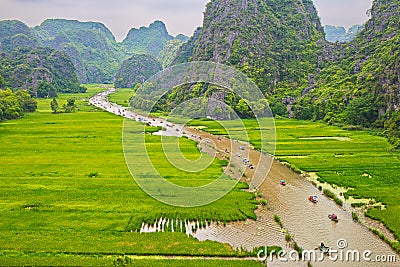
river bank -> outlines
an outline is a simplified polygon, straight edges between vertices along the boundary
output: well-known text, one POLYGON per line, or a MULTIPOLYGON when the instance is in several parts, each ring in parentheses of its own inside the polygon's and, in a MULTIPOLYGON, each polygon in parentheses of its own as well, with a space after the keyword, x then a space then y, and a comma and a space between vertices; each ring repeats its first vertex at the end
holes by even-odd
MULTIPOLYGON (((255 169, 246 168, 244 177, 240 178, 247 180, 257 175, 268 175, 258 190, 267 200, 268 206, 255 211, 259 220, 253 222, 229 223, 226 227, 219 225, 210 227, 203 232, 198 230, 197 236, 200 240, 207 239, 230 244, 234 247, 242 247, 247 248, 272 244, 277 245, 283 244, 287 248, 284 234, 274 221, 273 217, 276 213, 281 217, 286 229, 290 232, 299 245, 306 249, 312 249, 322 241, 334 247, 338 240, 345 238, 349 244, 349 248, 361 251, 370 250, 377 254, 387 254, 390 250, 389 246, 371 233, 361 225, 354 223, 349 213, 336 205, 326 197, 306 179, 270 157, 246 146, 245 150, 248 154, 247 158, 256 165, 255 169), (340 219, 339 225, 332 223, 326 216, 332 213, 338 214, 340 219), (318 195, 320 200, 317 206, 307 200, 309 195, 318 195), (279 180, 285 178, 289 184, 283 187, 279 184, 279 180), (272 163, 272 167, 269 174, 268 170, 272 163)), ((236 154, 242 152, 239 142, 225 138, 218 137, 199 130, 187 128, 183 129, 175 124, 176 130, 172 129, 172 133, 186 131, 189 138, 193 138, 198 141, 200 135, 204 144, 213 144, 218 156, 230 160, 232 170, 225 170, 234 176, 235 168, 243 168, 243 161, 236 154), (204 141, 209 139, 209 143, 204 141)), ((343 263, 325 262, 323 266, 343 266, 343 263)), ((115 112, 123 107, 109 106, 115 112)), ((348 266, 358 266, 352 263, 348 266)), ((364 266, 365 263, 358 265, 364 266)))

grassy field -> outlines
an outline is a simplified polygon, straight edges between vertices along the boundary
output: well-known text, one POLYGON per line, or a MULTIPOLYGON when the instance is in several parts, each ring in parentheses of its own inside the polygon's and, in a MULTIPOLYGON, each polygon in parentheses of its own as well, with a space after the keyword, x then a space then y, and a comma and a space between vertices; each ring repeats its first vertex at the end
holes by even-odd
POLYGON ((146 267, 152 266, 169 267, 184 267, 188 266, 205 267, 211 266, 232 267, 237 267, 266 266, 261 263, 249 260, 234 260, 212 259, 181 259, 177 258, 171 259, 162 259, 161 257, 157 259, 145 259, 138 257, 133 259, 128 256, 121 256, 113 258, 108 256, 83 256, 69 255, 63 254, 65 255, 48 256, 50 255, 28 255, 30 256, 19 255, 21 258, 17 256, 4 258, 3 265, 10 266, 88 266, 112 266, 121 267, 125 266, 146 267))
POLYGON ((134 92, 132 88, 121 88, 123 89, 118 89, 118 91, 114 93, 109 96, 109 101, 112 102, 116 103, 122 106, 128 107, 130 98, 134 95, 134 92))
MULTIPOLYGON (((385 138, 373 135, 366 131, 354 131, 344 130, 338 127, 328 126, 321 123, 283 119, 275 120, 277 136, 276 149, 275 155, 278 159, 289 162, 294 169, 298 168, 304 171, 317 173, 321 181, 343 187, 350 188, 346 196, 352 196, 356 198, 372 198, 385 205, 386 209, 375 208, 368 210, 367 215, 371 217, 382 221, 395 235, 398 240, 400 239, 400 194, 400 151, 394 151, 385 138)), ((233 121, 221 122, 226 129, 222 128, 220 124, 210 121, 191 121, 192 126, 208 126, 206 130, 216 134, 226 134, 228 129, 231 133, 231 138, 240 138, 245 129, 237 122, 233 121)), ((244 120, 250 140, 257 149, 260 143, 257 122, 253 120, 244 120)))
MULTIPOLYGON (((230 193, 218 201, 206 206, 195 208, 179 208, 160 203, 147 195, 138 187, 127 168, 122 150, 122 127, 123 119, 87 105, 87 97, 105 89, 99 86, 89 86, 88 93, 79 95, 61 95, 58 99, 60 106, 70 97, 76 98, 79 109, 78 113, 63 114, 50 114, 50 99, 39 100, 38 111, 18 120, 0 123, 1 150, 0 155, 0 241, 0 265, 33 265, 40 264, 34 260, 39 259, 42 265, 55 265, 61 254, 69 255, 68 259, 57 264, 64 265, 84 262, 88 265, 105 265, 116 260, 118 255, 146 255, 241 256, 245 254, 232 250, 229 245, 208 241, 203 243, 178 232, 142 234, 136 232, 143 221, 150 223, 161 217, 175 219, 195 219, 206 222, 213 220, 228 221, 241 219, 254 216, 255 199, 253 195, 239 189, 244 185, 239 185, 230 193), (111 260, 101 257, 105 255, 111 255, 111 260)), ((189 186, 197 185, 191 179, 181 180, 182 173, 176 173, 165 165, 159 171, 172 177, 171 181, 189 186)), ((160 160, 159 137, 149 135, 149 146, 153 147, 151 154, 152 160, 160 160)), ((221 174, 223 162, 214 161, 201 180, 206 181, 214 174, 221 174)), ((188 140, 182 140, 187 158, 199 157, 199 150, 188 140)))

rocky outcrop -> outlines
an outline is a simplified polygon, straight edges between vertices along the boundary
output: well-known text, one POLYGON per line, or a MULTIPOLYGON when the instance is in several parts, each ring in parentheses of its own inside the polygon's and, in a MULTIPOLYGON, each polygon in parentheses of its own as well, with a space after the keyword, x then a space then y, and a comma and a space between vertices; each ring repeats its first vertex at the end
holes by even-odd
POLYGON ((174 40, 174 37, 169 34, 164 23, 160 21, 155 21, 148 27, 140 27, 139 29, 133 28, 130 30, 127 36, 122 43, 129 52, 137 54, 140 53, 150 54, 157 57, 168 41, 174 40))
POLYGON ((317 41, 323 39, 323 30, 312 2, 307 0, 299 1, 290 0, 283 1, 233 0, 215 0, 208 3, 204 18, 203 27, 195 33, 194 37, 184 46, 178 54, 178 59, 174 62, 182 62, 182 59, 191 60, 208 60, 235 66, 254 80, 263 91, 270 93, 281 83, 296 84, 303 83, 307 78, 309 73, 314 72, 317 66, 318 50, 317 41), (299 66, 298 62, 303 62, 299 66))
POLYGON ((40 45, 63 51, 71 57, 73 63, 77 70, 78 77, 81 83, 111 83, 117 70, 122 62, 129 57, 129 54, 116 43, 114 35, 102 23, 94 22, 82 22, 74 20, 56 19, 49 19, 44 21, 41 25, 34 28, 33 31, 40 43, 40 45))
POLYGON ((136 84, 140 83, 142 84, 149 78, 155 74, 162 70, 161 63, 156 60, 153 56, 149 55, 142 54, 140 55, 135 55, 130 58, 123 63, 116 76, 115 83, 115 88, 134 88, 136 84))
POLYGON ((10 53, 15 49, 19 47, 34 47, 38 45, 37 40, 35 39, 31 29, 27 25, 22 22, 15 20, 5 20, 0 22, 0 51, 10 53))
POLYGON ((40 97, 51 97, 57 95, 57 93, 75 93, 83 91, 77 78, 74 67, 69 57, 65 54, 59 51, 54 50, 50 48, 20 48, 15 50, 11 54, 2 53, 0 57, 0 74, 4 79, 7 86, 11 88, 28 90, 33 96, 40 97))

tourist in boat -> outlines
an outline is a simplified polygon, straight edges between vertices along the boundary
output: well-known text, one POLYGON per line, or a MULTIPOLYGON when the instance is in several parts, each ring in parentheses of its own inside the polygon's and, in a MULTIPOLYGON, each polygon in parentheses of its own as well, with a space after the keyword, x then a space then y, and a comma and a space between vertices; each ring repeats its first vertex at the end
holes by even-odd
POLYGON ((333 214, 328 216, 332 221, 338 222, 338 216, 336 214, 333 214))
POLYGON ((330 248, 326 246, 325 245, 322 241, 320 245, 317 249, 318 249, 322 251, 324 253, 329 253, 330 248))
POLYGON ((317 196, 309 196, 309 200, 314 203, 315 203, 319 202, 317 200, 317 196))

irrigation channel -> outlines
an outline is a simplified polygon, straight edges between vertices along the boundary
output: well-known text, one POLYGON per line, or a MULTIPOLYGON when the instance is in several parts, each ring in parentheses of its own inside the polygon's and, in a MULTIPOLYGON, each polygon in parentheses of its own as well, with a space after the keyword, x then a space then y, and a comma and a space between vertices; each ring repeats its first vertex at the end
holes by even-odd
MULTIPOLYGON (((184 133, 189 138, 198 142, 204 152, 212 152, 220 158, 229 158, 233 167, 225 169, 225 173, 236 179, 245 179, 237 168, 245 168, 241 158, 245 156, 258 165, 256 169, 246 168, 244 177, 252 177, 256 175, 268 175, 263 183, 258 189, 268 203, 255 211, 258 218, 256 221, 235 222, 225 225, 212 223, 205 228, 192 232, 190 226, 197 222, 183 222, 188 225, 187 232, 200 240, 212 240, 224 243, 228 243, 234 248, 243 248, 251 250, 255 247, 279 245, 288 253, 293 250, 294 241, 305 250, 315 251, 317 258, 321 256, 321 252, 316 249, 321 242, 337 251, 338 260, 334 261, 325 256, 323 261, 311 261, 312 266, 398 266, 400 258, 387 244, 359 223, 354 223, 349 206, 340 207, 327 197, 303 176, 296 173, 272 158, 253 149, 248 145, 224 137, 220 137, 195 129, 169 123, 169 127, 164 127, 163 131, 156 134, 181 137, 184 133), (377 262, 380 255, 383 260, 392 254, 396 256, 397 263, 377 262), (360 255, 360 261, 353 261, 351 251, 358 251, 360 255), (338 214, 339 222, 333 222, 327 216, 333 213, 338 214), (283 224, 282 229, 274 219, 274 214, 278 214, 283 224), (318 195, 318 203, 313 203, 307 198, 311 195, 318 195), (371 250, 371 255, 366 255, 371 261, 364 260, 363 253, 371 250), (283 186, 278 182, 282 179, 286 179, 287 185, 283 186), (285 238, 288 233, 293 240, 287 242, 285 238), (268 173, 268 168, 272 159, 273 165, 268 173), (242 157, 237 156, 238 152, 243 153, 242 157), (344 240, 338 247, 338 240, 344 240)), ((112 113, 126 118, 149 123, 153 126, 166 126, 165 120, 160 118, 147 118, 134 113, 123 107, 108 101, 108 95, 116 91, 116 89, 110 89, 92 97, 89 102, 93 105, 112 113)), ((287 263, 275 257, 273 261, 268 260, 268 266, 307 266, 307 261, 294 261, 286 254, 287 263)), ((161 217, 158 225, 143 225, 142 232, 162 230, 163 219, 161 217)))

